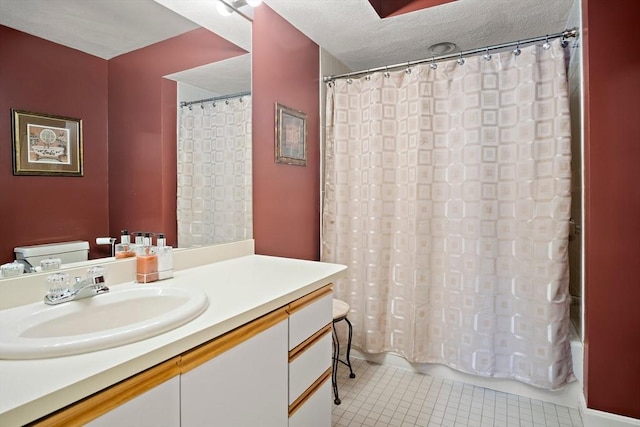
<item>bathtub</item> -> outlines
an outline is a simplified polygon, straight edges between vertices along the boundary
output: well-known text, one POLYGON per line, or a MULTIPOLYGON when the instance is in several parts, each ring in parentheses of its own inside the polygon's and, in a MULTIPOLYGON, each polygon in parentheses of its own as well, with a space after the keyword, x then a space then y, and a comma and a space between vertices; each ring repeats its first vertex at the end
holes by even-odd
POLYGON ((580 385, 581 391, 583 384, 583 372, 584 350, 584 346, 582 341, 573 324, 571 322, 570 337, 570 342, 572 358, 573 369, 574 375, 580 385))
POLYGON ((357 348, 352 348, 351 357, 361 359, 380 364, 397 367, 425 374, 439 378, 462 382, 502 392, 515 394, 526 397, 578 409, 582 398, 583 360, 583 345, 575 329, 571 325, 571 350, 575 380, 559 390, 551 391, 528 385, 515 380, 499 378, 489 378, 463 373, 443 365, 437 364, 420 364, 412 363, 395 353, 388 353, 372 354, 363 352, 357 348))

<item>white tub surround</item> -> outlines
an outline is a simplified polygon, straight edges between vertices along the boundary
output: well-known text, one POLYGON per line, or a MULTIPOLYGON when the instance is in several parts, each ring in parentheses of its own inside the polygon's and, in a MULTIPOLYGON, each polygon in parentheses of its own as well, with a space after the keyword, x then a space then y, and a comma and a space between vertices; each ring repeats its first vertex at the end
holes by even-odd
MULTIPOLYGON (((153 283, 162 286, 199 289, 207 293, 210 305, 203 314, 185 325, 160 335, 127 345, 80 355, 38 360, 0 360, 0 426, 22 425, 42 417, 175 357, 278 309, 333 282, 344 273, 346 267, 341 265, 256 255, 253 254, 253 240, 223 246, 177 251, 174 256, 175 278, 153 283)), ((29 286, 24 286, 28 281, 21 277, 18 284, 9 280, 0 283, 0 291, 4 309, 18 301, 23 304, 42 299, 45 287, 33 277, 29 286)), ((107 264, 108 272, 116 277, 126 276, 128 268, 130 285, 135 267, 127 260, 107 264)), ((109 282, 112 292, 117 292, 119 285, 109 282)))

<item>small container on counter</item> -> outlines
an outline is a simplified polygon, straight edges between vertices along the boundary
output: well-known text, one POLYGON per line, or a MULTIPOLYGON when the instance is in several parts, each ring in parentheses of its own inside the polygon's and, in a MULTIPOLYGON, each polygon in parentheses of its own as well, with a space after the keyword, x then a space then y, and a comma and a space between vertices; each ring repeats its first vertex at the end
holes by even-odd
POLYGON ((136 282, 141 283, 150 283, 158 280, 158 257, 154 249, 150 245, 150 233, 146 233, 142 245, 136 247, 136 282))
POLYGON ((134 249, 130 242, 130 236, 128 230, 121 230, 121 239, 120 243, 116 244, 115 247, 114 254, 116 259, 127 258, 137 256, 134 249))
POLYGON ((173 278, 172 246, 166 246, 166 239, 164 233, 159 233, 157 239, 157 245, 154 249, 158 257, 158 276, 159 280, 170 278, 173 278))

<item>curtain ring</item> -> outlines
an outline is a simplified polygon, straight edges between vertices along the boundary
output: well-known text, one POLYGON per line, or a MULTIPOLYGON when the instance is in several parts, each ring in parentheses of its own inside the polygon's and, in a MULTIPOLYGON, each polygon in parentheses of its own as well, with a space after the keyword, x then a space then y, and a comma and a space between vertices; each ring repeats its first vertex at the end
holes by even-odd
POLYGON ((521 54, 521 50, 519 46, 519 40, 516 47, 517 48, 513 50, 513 54, 516 56, 519 56, 521 54))
POLYGON ((542 47, 543 47, 543 49, 547 50, 551 48, 551 45, 548 39, 548 34, 545 38, 545 42, 542 47))
POLYGON ((412 73, 412 69, 410 67, 410 62, 408 62, 407 65, 407 67, 405 71, 406 74, 410 74, 412 73))
POLYGON ((431 61, 430 65, 429 65, 432 70, 436 70, 438 65, 435 62, 435 56, 433 56, 431 61))
POLYGON ((462 56, 462 52, 460 52, 460 56, 457 60, 457 62, 459 65, 463 65, 465 62, 464 58, 462 56))
POLYGON ((388 67, 385 67, 385 71, 384 76, 385 78, 389 78, 390 76, 390 74, 388 70, 388 67))

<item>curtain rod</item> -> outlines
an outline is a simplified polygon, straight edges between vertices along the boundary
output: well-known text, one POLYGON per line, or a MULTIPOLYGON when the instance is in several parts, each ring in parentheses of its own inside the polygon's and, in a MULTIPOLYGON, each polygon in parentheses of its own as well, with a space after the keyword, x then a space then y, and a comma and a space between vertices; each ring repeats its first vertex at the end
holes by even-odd
POLYGON ((336 79, 365 75, 375 72, 404 67, 425 63, 430 63, 441 62, 445 60, 463 57, 480 53, 502 49, 515 46, 522 46, 541 41, 546 41, 558 38, 568 39, 573 38, 578 36, 578 28, 576 27, 559 33, 550 34, 543 36, 494 45, 448 54, 436 56, 426 59, 405 62, 397 64, 379 67, 358 71, 328 76, 323 77, 323 82, 330 82, 336 79))
POLYGON ((243 92, 215 97, 192 101, 186 101, 180 102, 180 106, 183 107, 196 104, 203 104, 206 102, 214 102, 220 100, 225 100, 233 98, 240 98, 244 96, 248 96, 252 94, 249 90, 245 92, 243 92))

